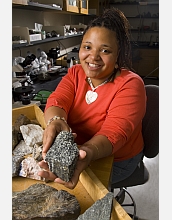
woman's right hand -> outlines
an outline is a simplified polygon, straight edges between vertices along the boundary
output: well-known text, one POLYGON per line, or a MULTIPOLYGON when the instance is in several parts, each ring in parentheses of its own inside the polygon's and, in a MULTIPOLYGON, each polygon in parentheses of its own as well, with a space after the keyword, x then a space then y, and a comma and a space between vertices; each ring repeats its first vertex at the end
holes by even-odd
POLYGON ((70 131, 70 128, 64 121, 60 120, 55 120, 53 121, 45 128, 43 136, 43 147, 42 156, 44 160, 45 157, 47 152, 51 146, 53 144, 54 140, 58 134, 62 131, 70 131))

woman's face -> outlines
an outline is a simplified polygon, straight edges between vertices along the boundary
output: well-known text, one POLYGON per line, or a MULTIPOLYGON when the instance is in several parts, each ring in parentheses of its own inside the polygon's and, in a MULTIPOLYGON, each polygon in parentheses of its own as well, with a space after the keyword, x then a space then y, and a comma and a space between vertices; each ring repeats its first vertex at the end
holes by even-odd
POLYGON ((81 45, 79 53, 80 62, 85 72, 86 76, 91 78, 92 79, 97 79, 101 81, 103 81, 109 77, 114 70, 116 62, 117 62, 118 50, 118 46, 116 37, 114 32, 103 27, 93 27, 88 30, 84 36, 81 45))

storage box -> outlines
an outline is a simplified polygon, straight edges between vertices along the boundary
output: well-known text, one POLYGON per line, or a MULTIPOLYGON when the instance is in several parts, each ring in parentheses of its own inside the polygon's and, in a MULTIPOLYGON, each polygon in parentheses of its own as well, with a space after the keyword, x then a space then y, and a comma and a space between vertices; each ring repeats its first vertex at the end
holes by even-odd
POLYGON ((41 34, 31 34, 33 35, 29 35, 30 42, 35 41, 42 40, 42 38, 41 34))
MULTIPOLYGON (((37 180, 21 177, 13 177, 12 180, 12 191, 21 191, 26 189, 30 186, 38 182, 50 185, 58 190, 62 189, 67 191, 71 194, 75 195, 80 205, 81 209, 81 214, 83 213, 97 201, 97 200, 102 198, 109 192, 106 187, 102 184, 100 175, 98 179, 96 174, 92 171, 94 167, 94 162, 90 167, 84 170, 80 175, 79 181, 76 187, 72 190, 69 189, 60 184, 59 184, 52 182, 46 183, 43 181, 37 180)), ((24 114, 25 115, 31 120, 37 120, 37 122, 43 127, 41 128, 45 128, 46 126, 44 119, 42 110, 36 105, 31 105, 25 107, 17 108, 12 110, 12 125, 20 114, 24 114)), ((113 207, 112 209, 111 220, 131 220, 131 218, 115 199, 114 200, 113 207)), ((105 163, 107 165, 105 161, 111 161, 112 157, 106 157, 108 158, 104 158, 96 161, 96 169, 100 171, 105 170, 110 176, 110 170, 111 172, 110 166, 104 166, 105 163), (106 171, 109 170, 108 172, 106 171)))
POLYGON ((63 0, 32 0, 32 2, 36 2, 37 3, 50 5, 55 4, 61 7, 62 9, 63 7, 63 0))
POLYGON ((67 59, 63 59, 67 56, 63 56, 57 59, 56 60, 56 65, 61 66, 67 67, 67 59))
POLYGON ((29 35, 29 28, 27 27, 13 26, 12 29, 12 36, 21 36, 22 41, 23 40, 27 40, 27 41, 29 44, 34 41, 42 40, 42 38, 41 34, 35 34, 29 35))
POLYGON ((28 5, 27 0, 12 0, 12 3, 15 4, 28 5))

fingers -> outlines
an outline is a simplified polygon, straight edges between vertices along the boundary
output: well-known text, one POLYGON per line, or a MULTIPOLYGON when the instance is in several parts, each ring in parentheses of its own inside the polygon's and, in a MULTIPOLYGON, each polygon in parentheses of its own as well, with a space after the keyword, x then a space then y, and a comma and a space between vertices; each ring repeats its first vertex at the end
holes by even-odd
POLYGON ((86 156, 86 152, 83 150, 79 150, 79 160, 81 160, 85 158, 86 156))
POLYGON ((45 161, 40 161, 42 162, 39 162, 40 167, 43 169, 45 170, 43 170, 38 172, 38 175, 46 179, 46 180, 50 180, 53 181, 57 178, 55 174, 53 174, 50 170, 49 172, 48 165, 45 161))
POLYGON ((70 189, 74 189, 76 186, 79 180, 79 177, 82 171, 88 166, 87 162, 84 162, 84 160, 86 157, 86 152, 83 150, 79 150, 79 159, 76 166, 74 173, 70 181, 68 182, 66 182, 60 179, 61 178, 57 178, 53 181, 60 184, 61 184, 70 189))

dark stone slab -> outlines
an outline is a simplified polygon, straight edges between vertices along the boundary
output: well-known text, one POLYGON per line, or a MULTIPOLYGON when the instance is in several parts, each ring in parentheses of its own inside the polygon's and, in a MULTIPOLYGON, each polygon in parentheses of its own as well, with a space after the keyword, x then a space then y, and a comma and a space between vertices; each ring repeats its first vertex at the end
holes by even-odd
POLYGON ((32 220, 30 219, 39 220, 76 220, 80 214, 80 206, 75 196, 71 194, 64 190, 58 190, 48 185, 44 184, 37 183, 37 184, 32 185, 28 188, 27 189, 20 192, 13 192, 12 205, 12 219, 15 220, 19 219, 22 220, 32 220))
POLYGON ((45 161, 48 162, 49 169, 57 176, 63 180, 67 182, 70 180, 73 175, 75 168, 77 160, 78 160, 79 152, 78 148, 76 143, 74 143, 74 138, 72 133, 67 131, 61 131, 57 136, 54 142, 48 151, 45 158, 45 161))
POLYGON ((112 207, 113 201, 113 193, 109 192, 102 199, 98 200, 88 209, 75 220, 110 220, 111 216, 112 207))
POLYGON ((12 151, 14 149, 19 142, 18 139, 18 132, 16 131, 14 126, 12 126, 12 151))

